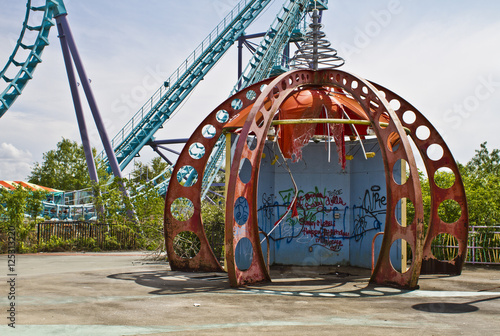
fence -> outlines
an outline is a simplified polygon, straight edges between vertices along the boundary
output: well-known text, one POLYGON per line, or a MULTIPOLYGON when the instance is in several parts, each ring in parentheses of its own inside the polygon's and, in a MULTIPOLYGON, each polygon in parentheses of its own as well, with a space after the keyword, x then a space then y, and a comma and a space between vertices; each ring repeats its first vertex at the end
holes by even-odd
POLYGON ((91 241, 95 247, 102 249, 133 249, 137 247, 137 234, 130 228, 123 225, 94 223, 92 222, 74 221, 76 222, 46 222, 38 223, 36 227, 37 239, 39 244, 43 242, 50 242, 52 237, 56 237, 64 241, 74 241, 75 243, 91 241))
MULTIPOLYGON (((36 228, 38 243, 49 242, 53 236, 66 241, 84 241, 90 239, 94 241, 95 246, 101 249, 133 249, 137 247, 137 235, 133 230, 126 226, 113 224, 102 224, 90 222, 45 222, 38 223, 36 228)), ((496 264, 500 265, 500 226, 469 226, 468 250, 466 263, 475 264, 496 264)), ((448 234, 441 234, 436 237, 432 244, 432 252, 437 259, 444 260, 451 260, 455 258, 458 253, 458 244, 456 238, 448 234)), ((212 246, 216 251, 218 256, 222 255, 223 251, 222 245, 216 243, 217 232, 209 230, 208 235, 212 246)))
MULTIPOLYGON (((469 226, 468 249, 466 263, 475 264, 496 264, 500 265, 500 226, 469 226)), ((436 237, 432 244, 432 252, 437 259, 444 260, 452 260, 458 253, 458 244, 456 238, 448 234, 441 234, 436 237)))

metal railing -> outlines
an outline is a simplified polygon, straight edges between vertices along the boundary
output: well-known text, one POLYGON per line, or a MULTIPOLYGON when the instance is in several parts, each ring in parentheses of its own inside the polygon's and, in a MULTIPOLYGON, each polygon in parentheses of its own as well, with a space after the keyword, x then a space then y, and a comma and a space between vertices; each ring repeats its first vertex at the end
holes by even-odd
MULTIPOLYGON (((127 137, 131 136, 133 130, 145 120, 168 91, 173 91, 177 83, 185 76, 189 75, 188 69, 197 61, 200 56, 213 46, 212 43, 217 39, 221 38, 222 34, 242 11, 247 6, 254 0, 241 0, 231 11, 210 33, 192 53, 181 64, 164 83, 142 107, 138 111, 132 118, 119 132, 111 141, 112 147, 116 150, 117 146, 123 142, 127 137)), ((98 157, 105 160, 105 153, 101 152, 98 157)))
POLYGON ((127 226, 112 224, 104 224, 89 222, 79 221, 77 222, 44 222, 36 224, 36 231, 38 244, 50 242, 52 237, 58 238, 64 241, 72 241, 76 244, 92 239, 94 246, 103 249, 132 249, 137 247, 137 234, 127 226))
MULTIPOLYGON (((500 265, 500 226, 469 226, 468 247, 466 263, 475 264, 492 264, 500 265)), ((458 254, 458 244, 456 238, 447 234, 443 234, 434 239, 432 246, 432 252, 437 259, 444 260, 451 260, 458 254)))
POLYGON ((466 262, 473 264, 500 264, 500 226, 471 226, 469 232, 468 253, 466 262))

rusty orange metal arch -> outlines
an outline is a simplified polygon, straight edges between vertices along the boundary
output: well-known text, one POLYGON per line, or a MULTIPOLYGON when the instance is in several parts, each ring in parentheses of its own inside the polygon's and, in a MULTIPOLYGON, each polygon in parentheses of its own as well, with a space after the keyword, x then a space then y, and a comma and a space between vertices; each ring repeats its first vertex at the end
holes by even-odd
POLYGON ((418 150, 425 165, 430 185, 431 202, 430 217, 423 252, 422 274, 452 274, 457 275, 461 274, 467 253, 468 227, 468 209, 464 185, 457 164, 444 140, 428 119, 407 101, 390 90, 377 84, 372 83, 379 91, 384 92, 386 99, 400 107, 395 111, 404 126, 410 130, 410 136, 418 150), (458 243, 458 252, 453 260, 439 260, 432 254, 431 247, 433 240, 440 234, 448 234, 456 238, 458 243), (460 217, 453 223, 446 223, 439 217, 438 212, 439 205, 446 200, 456 201, 461 210, 460 217), (444 188, 437 185, 434 178, 437 171, 442 168, 449 168, 455 177, 454 185, 444 188), (442 156, 431 159, 428 151, 433 149, 433 145, 436 151, 442 150, 442 156), (428 135, 419 137, 416 132, 421 127, 428 130, 428 135))
POLYGON ((233 158, 226 202, 226 254, 230 283, 234 286, 270 280, 269 275, 264 263, 258 234, 256 198, 259 166, 266 135, 274 116, 280 105, 294 89, 305 85, 339 87, 353 96, 363 108, 372 123, 380 145, 386 172, 386 181, 388 193, 387 212, 384 238, 380 254, 371 281, 381 284, 394 284, 401 287, 414 288, 417 284, 420 270, 424 237, 423 232, 423 211, 421 191, 415 160, 403 127, 397 115, 385 99, 373 85, 363 79, 339 70, 297 70, 283 74, 271 82, 255 103, 241 132, 233 158), (391 245, 398 239, 403 239, 408 242, 413 251, 414 261, 407 272, 397 272, 391 264, 389 254, 391 245), (239 270, 234 263, 234 252, 237 245, 244 238, 249 240, 253 248, 253 257, 250 267, 246 270, 239 270), (399 224, 396 217, 396 207, 399 201, 404 198, 410 199, 415 206, 415 215, 413 223, 406 227, 399 224), (400 160, 405 160, 411 169, 407 182, 399 185, 393 175, 393 167, 400 160), (246 200, 248 207, 248 220, 241 225, 236 220, 234 214, 235 201, 241 197, 246 200), (251 163, 252 177, 248 183, 242 182, 238 175, 238 170, 244 159, 251 163), (397 151, 389 145, 389 138, 395 135, 402 139, 397 151), (248 148, 246 137, 253 133, 257 138, 257 146, 253 149, 248 148), (382 126, 379 122, 383 114, 389 118, 388 125, 382 126), (271 102, 264 106, 265 101, 271 102))
POLYGON ((207 116, 194 132, 182 150, 174 168, 166 195, 164 215, 164 233, 169 263, 172 270, 221 271, 223 270, 212 250, 206 237, 201 216, 201 199, 202 177, 211 152, 222 133, 225 125, 247 107, 253 104, 256 98, 261 92, 261 87, 273 79, 268 79, 239 92, 226 100, 207 116), (175 253, 173 246, 173 240, 180 233, 185 231, 191 232, 197 235, 200 242, 200 249, 197 255, 192 258, 182 258, 175 253), (196 171, 198 178, 196 182, 191 185, 182 184, 177 178, 179 171, 187 165, 196 171), (176 218, 172 212, 172 207, 179 201, 186 203, 191 203, 193 213, 190 218, 176 218), (189 150, 194 144, 204 148, 204 155, 200 158, 195 159, 190 155, 189 150), (211 132, 209 137, 206 132, 207 127, 211 132))
MULTIPOLYGON (((273 118, 281 103, 300 87, 309 86, 325 86, 341 88, 355 99, 368 115, 380 145, 386 172, 387 198, 387 214, 383 241, 377 264, 372 275, 371 282, 415 289, 420 274, 424 250, 423 209, 419 179, 414 156, 400 119, 408 103, 391 92, 354 75, 338 70, 296 70, 284 74, 276 78, 263 81, 241 91, 227 100, 211 113, 197 129, 185 147, 176 165, 166 198, 165 217, 165 233, 167 250, 172 269, 197 270, 222 270, 213 254, 204 233, 200 212, 201 181, 197 181, 194 185, 185 187, 175 179, 177 172, 185 165, 189 164, 199 173, 203 172, 210 153, 225 124, 216 118, 220 110, 227 110, 230 120, 237 117, 239 111, 251 108, 240 134, 232 161, 226 204, 226 237, 225 241, 227 269, 231 286, 271 280, 261 251, 257 220, 257 187, 260 162, 267 132, 273 118), (192 231, 200 238, 201 250, 193 259, 184 259, 177 256, 173 250, 173 239, 180 231, 192 231), (391 246, 399 238, 408 242, 412 250, 413 260, 411 267, 407 271, 397 272, 391 264, 389 255, 391 246), (411 201, 415 208, 414 221, 404 228, 396 219, 396 208, 399 202, 405 198, 411 201), (251 264, 247 269, 238 269, 235 260, 235 249, 244 238, 252 245, 251 264), (191 218, 179 220, 173 217, 171 207, 175 200, 183 197, 193 202, 194 212, 191 218), (395 178, 393 169, 402 159, 409 165, 409 178, 403 183, 395 178), (205 157, 197 160, 190 158, 188 148, 194 143, 202 144, 206 150, 205 157), (247 181, 241 181, 238 170, 245 161, 251 168, 251 178, 247 181), (237 202, 248 206, 248 217, 235 219, 235 206, 237 202), (216 135, 211 139, 203 138, 202 131, 208 124, 216 128, 216 135), (402 105, 395 111, 387 101, 397 98, 402 105), (246 140, 250 134, 257 139, 257 146, 249 147, 246 140), (400 145, 394 148, 389 141, 395 137, 401 139, 400 145), (236 100, 241 103, 236 111, 233 107, 236 100), (381 119, 388 120, 388 125, 378 123, 381 119), (267 85, 261 92, 263 84, 267 85)), ((430 225, 427 241, 444 229, 442 225, 430 225)), ((451 191, 458 191, 456 199, 461 200, 460 191, 461 181, 457 170, 455 184, 451 191)), ((441 138, 446 159, 452 156, 441 138)), ((412 107, 420 123, 426 123, 418 111, 412 107)), ((418 143, 421 152, 426 150, 426 143, 418 143)), ((464 210, 459 224, 468 215, 464 210)), ((462 242, 462 231, 458 238, 462 242)), ((463 252, 463 243, 459 253, 463 252)), ((433 197, 440 199, 444 196, 433 197)), ((425 162, 432 167, 432 163, 425 162)))

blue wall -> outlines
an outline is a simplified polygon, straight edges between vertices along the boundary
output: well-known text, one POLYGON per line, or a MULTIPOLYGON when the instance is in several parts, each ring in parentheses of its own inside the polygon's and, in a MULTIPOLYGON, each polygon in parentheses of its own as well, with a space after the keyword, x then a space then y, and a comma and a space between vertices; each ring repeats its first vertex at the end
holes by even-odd
MULTIPOLYGON (((386 206, 386 188, 384 167, 377 139, 363 140, 366 151, 377 153, 374 158, 365 159, 359 142, 346 142, 346 153, 353 156, 353 160, 347 160, 346 170, 342 170, 338 160, 335 144, 331 144, 330 154, 331 158, 328 163, 328 146, 324 143, 309 143, 303 150, 303 159, 295 163, 288 160, 288 165, 299 190, 297 206, 298 217, 294 218, 289 213, 270 235, 271 264, 300 265, 349 265, 370 268, 371 264, 371 246, 374 235, 384 229, 386 206)), ((294 195, 293 183, 276 145, 270 142, 265 147, 260 170, 258 196, 258 214, 260 231, 270 232, 279 218, 293 199, 294 195)), ((376 252, 380 249, 382 237, 377 237, 376 252)), ((265 240, 262 245, 264 254, 268 253, 265 240)))

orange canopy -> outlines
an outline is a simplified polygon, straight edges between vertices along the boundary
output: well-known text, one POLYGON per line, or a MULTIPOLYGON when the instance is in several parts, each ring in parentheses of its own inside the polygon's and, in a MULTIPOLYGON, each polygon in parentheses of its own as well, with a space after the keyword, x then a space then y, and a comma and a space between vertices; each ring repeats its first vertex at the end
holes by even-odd
MULTIPOLYGON (((285 100, 281 105, 275 117, 276 120, 299 119, 313 119, 324 118, 333 119, 370 120, 359 103, 349 95, 339 89, 327 88, 309 88, 300 89, 285 100)), ((368 133, 369 125, 339 124, 328 124, 292 124, 276 126, 279 144, 284 156, 297 162, 301 157, 301 149, 315 135, 333 136, 337 145, 337 149, 342 166, 345 166, 345 149, 344 136, 359 136, 363 139, 368 133)), ((235 129, 242 128, 253 105, 250 105, 242 111, 226 124, 224 128, 231 128, 235 129)), ((382 115, 380 122, 389 122, 389 115, 382 115)), ((391 146, 399 142, 399 137, 390 140, 391 146)))

